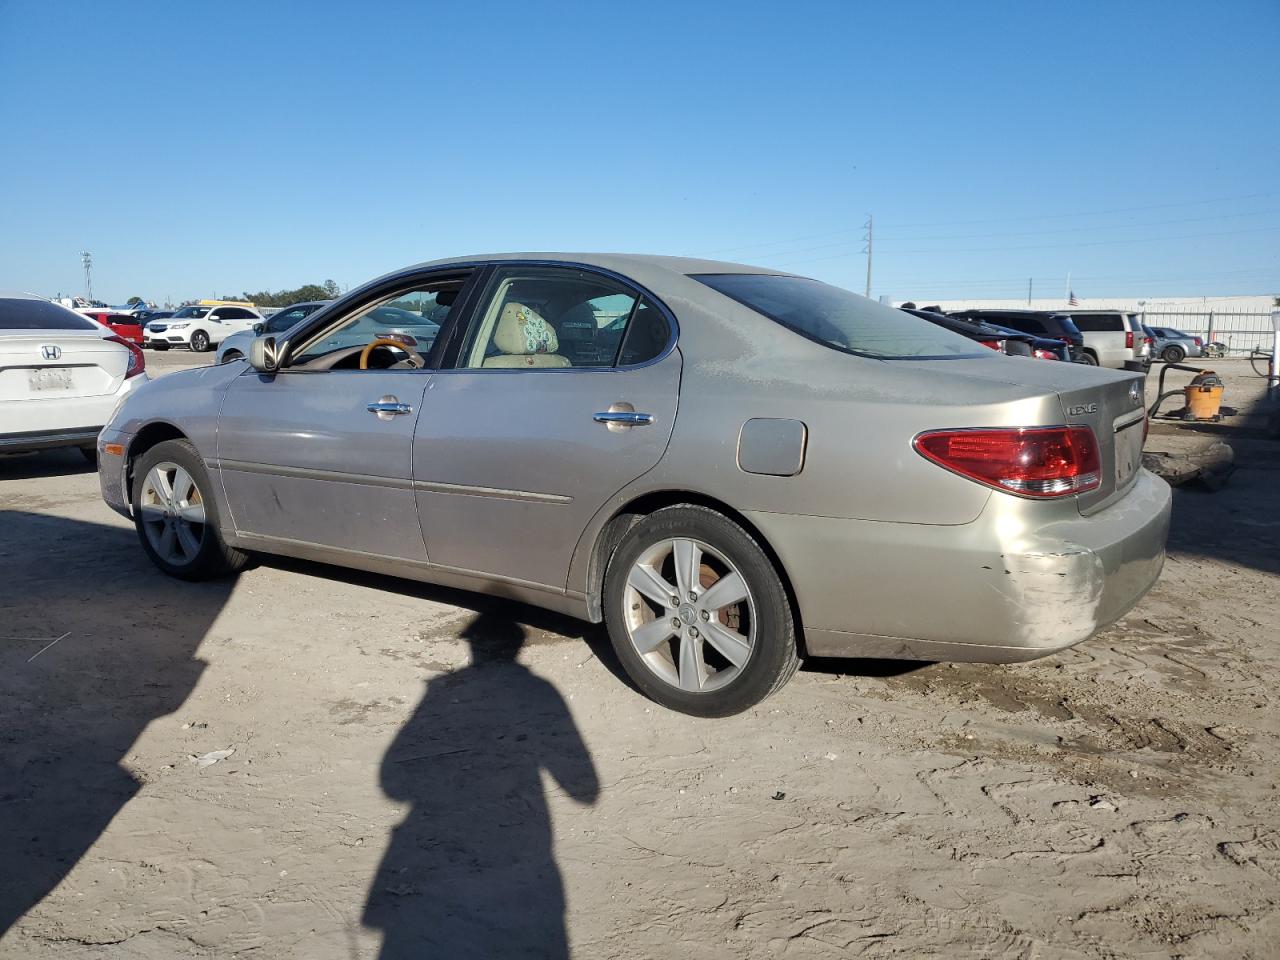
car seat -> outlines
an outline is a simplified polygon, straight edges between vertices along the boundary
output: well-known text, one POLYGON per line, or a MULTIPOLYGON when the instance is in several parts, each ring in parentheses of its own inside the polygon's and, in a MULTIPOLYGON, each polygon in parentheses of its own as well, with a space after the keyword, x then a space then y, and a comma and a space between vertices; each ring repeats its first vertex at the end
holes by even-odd
POLYGON ((503 306, 494 334, 492 343, 501 353, 484 358, 482 366, 488 368, 562 368, 572 366, 567 358, 557 353, 559 342, 556 332, 544 318, 525 304, 512 301, 503 306))

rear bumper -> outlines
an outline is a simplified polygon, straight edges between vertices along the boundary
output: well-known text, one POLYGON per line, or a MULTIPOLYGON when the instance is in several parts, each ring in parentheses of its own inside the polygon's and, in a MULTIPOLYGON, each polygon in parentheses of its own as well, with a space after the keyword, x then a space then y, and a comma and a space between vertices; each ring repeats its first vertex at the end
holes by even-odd
POLYGON ((101 426, 89 426, 76 428, 48 431, 40 431, 0 435, 0 453, 26 452, 67 447, 93 447, 96 442, 101 426))
POLYGON ((779 555, 799 600, 807 651, 810 655, 992 662, 1014 662, 1048 655, 1083 641, 1127 613, 1155 583, 1163 566, 1171 503, 1170 487, 1144 470, 1121 500, 1085 518, 1072 503, 1048 505, 994 494, 980 517, 969 525, 933 526, 749 513, 779 555))

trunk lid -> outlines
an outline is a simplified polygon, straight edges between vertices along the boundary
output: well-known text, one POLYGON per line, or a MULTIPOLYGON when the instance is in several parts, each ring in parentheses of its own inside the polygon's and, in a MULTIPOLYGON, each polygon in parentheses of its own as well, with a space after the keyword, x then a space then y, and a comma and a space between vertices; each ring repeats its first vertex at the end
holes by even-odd
POLYGON ((1038 361, 1024 358, 994 356, 977 360, 937 361, 936 371, 969 379, 1009 384, 1056 395, 1062 424, 1089 426, 1098 441, 1101 464, 1100 484, 1096 489, 1076 496, 1080 511, 1086 515, 1102 509, 1123 495, 1136 480, 1140 468, 1145 429, 1144 379, 1143 374, 1071 363, 1038 361))
POLYGON ((115 391, 125 377, 129 361, 128 347, 107 340, 96 330, 17 330, 0 333, 0 401, 33 401, 101 396, 115 391))

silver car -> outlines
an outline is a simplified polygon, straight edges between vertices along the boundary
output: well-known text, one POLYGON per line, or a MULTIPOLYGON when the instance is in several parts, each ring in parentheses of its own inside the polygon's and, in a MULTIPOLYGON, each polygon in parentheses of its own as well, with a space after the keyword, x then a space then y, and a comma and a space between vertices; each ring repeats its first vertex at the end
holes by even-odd
POLYGON ((671 708, 709 717, 742 711, 783 686, 805 655, 1003 662, 1033 659, 1081 642, 1128 611, 1161 573, 1170 509, 1170 488, 1140 466, 1146 424, 1138 375, 1078 365, 1021 362, 915 317, 814 280, 736 264, 650 256, 519 253, 432 262, 387 275, 358 289, 279 336, 257 337, 246 360, 172 374, 145 386, 125 402, 99 437, 100 479, 106 503, 134 520, 143 549, 164 572, 187 580, 223 575, 246 564, 250 551, 307 558, 505 596, 606 625, 620 661, 642 691, 671 708), (421 312, 430 304, 439 332, 428 339, 383 336, 370 313, 389 305, 421 312))

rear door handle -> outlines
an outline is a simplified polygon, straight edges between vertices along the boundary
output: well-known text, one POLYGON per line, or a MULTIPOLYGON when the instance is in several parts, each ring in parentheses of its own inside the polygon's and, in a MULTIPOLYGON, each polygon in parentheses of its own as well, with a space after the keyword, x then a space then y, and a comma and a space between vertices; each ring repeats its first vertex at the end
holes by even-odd
POLYGON ((595 413, 593 419, 597 422, 608 424, 619 424, 629 426, 638 426, 652 424, 654 418, 651 414, 634 412, 606 412, 595 413))
POLYGON ((610 431, 620 431, 629 429, 633 427, 653 424, 654 418, 651 414, 636 412, 632 404, 624 401, 612 403, 607 411, 594 413, 593 421, 605 424, 610 431))
POLYGON ((377 401, 369 402, 366 407, 367 411, 376 414, 380 419, 387 420, 395 416, 408 414, 412 413, 412 405, 400 402, 396 397, 388 395, 377 401))

